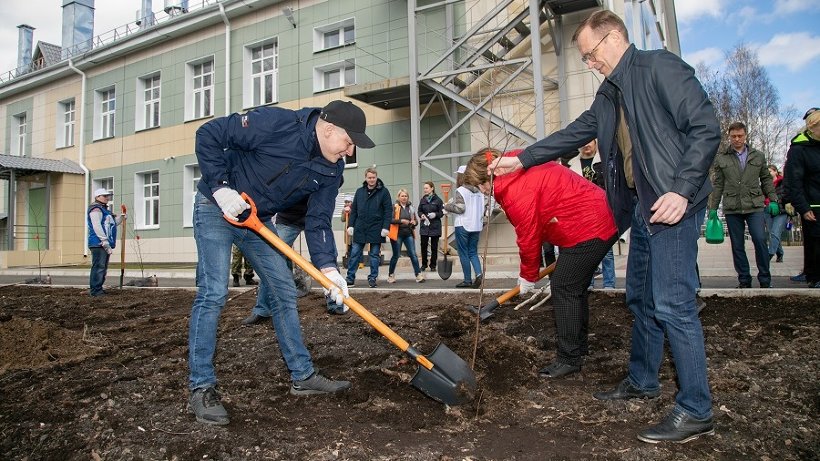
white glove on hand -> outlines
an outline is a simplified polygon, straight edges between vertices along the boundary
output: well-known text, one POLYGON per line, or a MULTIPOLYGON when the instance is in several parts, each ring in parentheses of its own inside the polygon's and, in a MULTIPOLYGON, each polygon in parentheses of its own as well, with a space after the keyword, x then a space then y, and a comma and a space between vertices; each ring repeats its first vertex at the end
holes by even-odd
MULTIPOLYGON (((334 299, 335 303, 338 305, 343 305, 344 299, 349 297, 349 292, 345 278, 341 276, 337 268, 325 273, 325 274, 335 286, 334 286, 329 290, 325 288, 323 289, 325 296, 329 296, 334 299)), ((344 311, 347 311, 347 306, 344 306, 344 311)))
POLYGON ((348 227, 346 231, 348 235, 353 236, 354 232, 354 228, 352 227, 348 227))
POLYGON ((107 252, 108 255, 110 255, 113 253, 113 249, 111 247, 108 243, 109 242, 103 242, 101 245, 103 249, 107 252))
POLYGON ((387 229, 382 229, 381 232, 381 237, 383 238, 388 236, 389 234, 389 230, 387 229))
POLYGON ((238 216, 244 211, 250 208, 250 205, 243 200, 239 193, 235 190, 226 187, 216 190, 213 194, 214 198, 226 217, 234 221, 238 221, 238 216))
POLYGON ((518 279, 519 292, 520 296, 526 294, 534 290, 535 284, 536 283, 528 281, 520 276, 518 279))
POLYGON ((436 217, 436 213, 434 212, 429 212, 431 213, 427 213, 427 217, 430 219, 434 219, 436 217))

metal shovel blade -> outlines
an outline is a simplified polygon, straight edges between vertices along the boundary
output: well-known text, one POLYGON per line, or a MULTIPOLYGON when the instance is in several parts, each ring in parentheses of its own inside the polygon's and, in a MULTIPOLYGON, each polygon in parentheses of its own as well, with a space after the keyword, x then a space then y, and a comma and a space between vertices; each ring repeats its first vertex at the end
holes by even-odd
POLYGON ((482 305, 480 308, 471 304, 465 307, 470 312, 474 314, 479 314, 480 320, 481 322, 493 316, 495 309, 499 307, 500 303, 496 300, 494 300, 489 303, 482 305))
POLYGON ((437 271, 439 275, 442 280, 448 280, 452 273, 452 261, 447 259, 447 255, 448 254, 444 253, 443 261, 440 262, 437 267, 437 271))
POLYGON ((435 366, 430 370, 420 365, 417 371, 410 384, 435 400, 448 405, 459 405, 470 401, 474 398, 477 385, 475 375, 466 362, 457 355, 444 344, 440 342, 431 355, 426 357, 435 366))

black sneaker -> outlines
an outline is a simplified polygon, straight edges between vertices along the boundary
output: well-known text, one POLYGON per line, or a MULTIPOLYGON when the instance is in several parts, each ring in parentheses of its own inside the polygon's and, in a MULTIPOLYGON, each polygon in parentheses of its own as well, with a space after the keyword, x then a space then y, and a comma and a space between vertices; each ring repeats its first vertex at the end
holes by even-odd
POLYGON ((221 403, 221 397, 214 387, 195 389, 189 398, 188 411, 194 414, 198 422, 214 425, 226 425, 230 422, 227 411, 221 403))
POLYGON ((246 326, 255 325, 271 321, 271 317, 256 315, 258 314, 251 314, 251 315, 242 320, 241 324, 246 326))
POLYGON ((483 275, 478 275, 473 282, 472 285, 473 288, 480 288, 483 280, 483 275))
POLYGON ((346 280, 347 286, 350 287, 355 287, 355 280, 346 280))
POLYGON ((806 277, 804 272, 801 272, 801 273, 794 276, 790 276, 790 281, 795 282, 806 282, 806 277))
POLYGON ((711 417, 702 420, 696 419, 683 412, 673 410, 658 424, 642 431, 638 435, 639 440, 649 443, 669 442, 680 443, 685 443, 701 436, 714 434, 714 425, 711 417))
POLYGON ((472 288, 473 284, 471 282, 463 281, 455 286, 457 287, 455 288, 472 288))
POLYGON ((650 399, 657 398, 660 394, 660 389, 653 390, 649 391, 641 390, 635 387, 626 379, 622 380, 614 390, 598 392, 593 394, 594 398, 601 400, 617 400, 640 399, 650 399))
POLYGON ((575 373, 580 371, 581 367, 564 363, 559 362, 555 362, 539 370, 539 376, 546 378, 560 378, 570 374, 575 373))
POLYGON ((377 283, 375 279, 369 279, 368 282, 370 288, 375 288, 377 287, 377 283))
POLYGON ((240 285, 239 276, 233 276, 233 287, 239 287, 240 285))
POLYGON ((290 394, 295 395, 312 395, 334 393, 346 390, 351 387, 351 383, 348 381, 328 379, 315 371, 310 377, 304 380, 293 382, 290 390, 290 394))
POLYGON ((246 285, 250 286, 257 285, 258 285, 258 282, 251 277, 245 277, 246 285))
POLYGON ((783 261, 783 255, 777 255, 776 258, 776 263, 782 263, 783 261))

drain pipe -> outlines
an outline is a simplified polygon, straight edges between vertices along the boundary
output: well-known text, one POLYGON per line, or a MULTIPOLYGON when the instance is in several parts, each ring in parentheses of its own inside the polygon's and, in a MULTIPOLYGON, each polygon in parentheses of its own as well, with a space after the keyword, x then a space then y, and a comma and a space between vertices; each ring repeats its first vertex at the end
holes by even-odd
MULTIPOLYGON (((87 75, 74 66, 70 58, 68 61, 68 67, 73 71, 81 76, 81 91, 82 103, 74 106, 78 108, 79 126, 79 164, 84 173, 84 204, 90 203, 90 172, 84 163, 85 159, 85 123, 84 110, 85 104, 87 75)), ((83 255, 85 259, 88 255, 88 249, 86 244, 88 237, 88 226, 83 224, 83 255)))
POLYGON ((231 114, 230 93, 231 95, 231 78, 230 74, 231 56, 231 27, 229 19, 226 14, 223 3, 219 2, 218 6, 225 25, 225 114, 226 116, 231 114))

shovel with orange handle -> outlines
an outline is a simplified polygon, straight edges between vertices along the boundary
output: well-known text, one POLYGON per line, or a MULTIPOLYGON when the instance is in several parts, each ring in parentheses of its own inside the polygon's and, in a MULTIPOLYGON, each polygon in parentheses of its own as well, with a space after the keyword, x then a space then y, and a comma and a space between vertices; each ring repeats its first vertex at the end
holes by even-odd
MULTIPOLYGON (((473 305, 469 305, 466 307, 470 312, 479 314, 481 321, 485 320, 493 315, 495 310, 502 304, 519 294, 521 288, 517 285, 513 288, 492 301, 479 307, 473 305)), ((556 262, 553 263, 539 272, 538 279, 539 281, 554 271, 556 262)))
MULTIPOLYGON (((419 364, 418 369, 411 381, 412 385, 433 399, 448 405, 458 405, 473 399, 477 385, 475 375, 466 362, 443 344, 438 344, 431 355, 425 356, 420 353, 401 337, 371 313, 352 297, 347 297, 343 303, 392 343, 419 364)), ((246 193, 242 193, 242 197, 250 206, 249 216, 239 222, 228 220, 233 225, 253 230, 328 290, 335 286, 331 280, 283 241, 258 219, 255 203, 246 193)))

